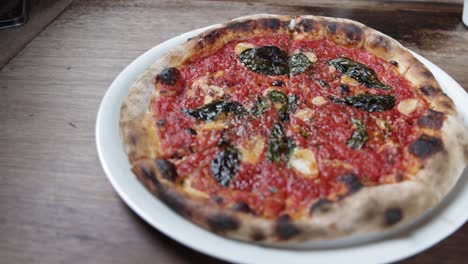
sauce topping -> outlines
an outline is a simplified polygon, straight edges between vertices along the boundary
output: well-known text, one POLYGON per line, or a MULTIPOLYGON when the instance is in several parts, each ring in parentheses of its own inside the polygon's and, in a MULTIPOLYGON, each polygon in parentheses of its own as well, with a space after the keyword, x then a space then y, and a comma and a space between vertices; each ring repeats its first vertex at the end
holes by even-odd
POLYGON ((295 217, 303 214, 311 203, 320 198, 336 200, 350 192, 340 179, 347 175, 355 175, 365 187, 389 182, 388 178, 401 179, 408 169, 403 161, 407 158, 406 147, 421 134, 413 126, 428 106, 427 102, 416 93, 411 83, 396 71, 392 63, 379 58, 360 48, 345 48, 325 39, 312 41, 304 40, 291 41, 288 34, 272 37, 253 38, 243 42, 233 41, 211 55, 194 58, 177 69, 181 79, 177 83, 170 78, 159 87, 161 96, 154 98, 153 107, 162 158, 174 160, 180 181, 190 178, 190 187, 214 197, 227 208, 239 202, 246 203, 254 214, 268 218, 276 217, 283 212, 295 217), (181 92, 175 93, 168 84, 178 84, 181 92))

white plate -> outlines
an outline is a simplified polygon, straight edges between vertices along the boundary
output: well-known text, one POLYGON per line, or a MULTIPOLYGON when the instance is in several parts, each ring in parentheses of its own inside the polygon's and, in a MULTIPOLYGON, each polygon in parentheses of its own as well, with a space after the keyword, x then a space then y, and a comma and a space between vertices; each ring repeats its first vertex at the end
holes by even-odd
MULTIPOLYGON (((465 223, 468 218, 468 174, 466 169, 454 190, 435 211, 431 216, 410 229, 386 239, 352 246, 310 250, 295 250, 264 247, 232 240, 215 235, 195 225, 181 217, 167 207, 144 188, 130 170, 130 165, 121 145, 118 126, 120 106, 130 87, 139 75, 157 59, 170 49, 185 42, 189 38, 195 36, 210 27, 206 27, 186 33, 164 42, 141 55, 122 71, 113 82, 104 97, 98 111, 96 127, 96 141, 98 154, 104 170, 109 180, 119 195, 127 204, 133 210, 148 223, 175 240, 187 246, 204 253, 225 260, 244 263, 337 263, 353 259, 358 259, 363 263, 378 263, 396 261, 418 253, 434 245, 451 234, 465 223)), ((442 89, 453 99, 458 109, 465 119, 465 125, 468 121, 468 96, 461 86, 442 70, 421 56, 415 54, 432 72, 441 85, 442 89)))

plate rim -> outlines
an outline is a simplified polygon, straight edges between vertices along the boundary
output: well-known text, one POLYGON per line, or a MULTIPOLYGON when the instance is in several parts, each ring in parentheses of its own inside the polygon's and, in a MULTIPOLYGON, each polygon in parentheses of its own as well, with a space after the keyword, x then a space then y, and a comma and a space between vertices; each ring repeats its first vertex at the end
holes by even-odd
MULTIPOLYGON (((320 256, 319 252, 331 250, 327 249, 298 250, 283 248, 265 247, 229 239, 215 235, 195 225, 178 215, 175 216, 186 221, 188 225, 199 229, 208 239, 213 236, 229 244, 242 245, 243 249, 247 248, 255 253, 253 258, 244 258, 236 254, 226 254, 220 250, 207 249, 200 243, 189 242, 172 230, 168 230, 161 222, 157 222, 136 202, 136 198, 129 194, 121 182, 113 173, 109 163, 109 158, 105 152, 105 139, 103 139, 104 128, 106 113, 110 115, 111 108, 107 105, 113 100, 118 102, 117 112, 120 113, 120 105, 123 98, 118 98, 116 90, 125 88, 127 92, 130 87, 121 87, 123 82, 133 83, 142 72, 158 58, 155 54, 161 50, 167 50, 208 29, 220 25, 216 24, 187 32, 169 39, 144 52, 123 69, 112 82, 102 99, 97 113, 95 134, 96 146, 100 162, 107 178, 121 199, 140 217, 147 223, 172 239, 188 247, 208 255, 221 259, 237 262, 258 262, 266 259, 276 261, 267 255, 273 252, 292 252, 298 260, 302 258, 305 262, 314 256, 320 256)), ((441 76, 445 78, 444 82, 450 82, 451 92, 445 90, 456 104, 468 100, 468 95, 456 81, 436 65, 418 54, 411 51, 417 59, 424 63, 435 76, 441 76), (459 92, 464 92, 461 97, 459 92)), ((462 226, 468 219, 468 212, 464 215, 462 220, 455 223, 450 230, 430 242, 426 242, 423 246, 410 249, 404 254, 385 258, 378 260, 384 262, 397 261, 421 252, 433 246, 452 234, 462 226)), ((153 200, 170 210, 141 185, 131 171, 125 173, 130 174, 130 178, 137 182, 143 190, 153 197, 153 200)), ((369 242, 348 247, 333 249, 340 251, 355 251, 367 245, 369 242)), ((464 116, 466 125, 468 117, 468 107, 464 108, 456 108, 464 116)), ((456 188, 462 180, 467 178, 464 172, 458 182, 456 188)), ((438 212, 430 218, 434 218, 444 213, 438 212)), ((375 243, 381 243, 392 238, 390 237, 375 243)), ((120 136, 117 140, 123 153, 120 141, 120 136)), ((441 208, 442 212, 447 208, 441 208)), ((466 191, 468 198, 468 187, 466 191)))

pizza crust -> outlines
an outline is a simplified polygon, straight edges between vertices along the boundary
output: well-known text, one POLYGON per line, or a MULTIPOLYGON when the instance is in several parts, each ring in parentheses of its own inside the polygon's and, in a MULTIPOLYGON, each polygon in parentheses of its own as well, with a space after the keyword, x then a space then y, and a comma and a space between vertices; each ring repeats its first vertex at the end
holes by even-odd
POLYGON ((256 15, 237 19, 209 30, 174 49, 155 63, 137 79, 121 107, 120 130, 122 141, 134 173, 145 186, 176 212, 204 228, 227 237, 268 245, 279 246, 301 245, 304 241, 320 241, 358 235, 365 235, 392 230, 413 222, 438 204, 454 186, 468 160, 468 137, 465 128, 450 99, 442 93, 435 79, 427 69, 394 39, 354 21, 344 19, 310 16, 295 17, 294 21, 295 30, 292 37, 317 39, 325 36, 336 43, 349 47, 362 47, 380 58, 398 63, 397 70, 411 81, 437 114, 430 112, 427 118, 418 123, 428 134, 408 151, 407 155, 419 155, 418 164, 422 169, 406 181, 372 187, 364 187, 351 176, 343 180, 349 191, 336 202, 320 199, 313 202, 298 220, 285 215, 272 220, 257 217, 241 206, 233 209, 221 208, 215 200, 197 195, 192 195, 173 179, 170 165, 159 159, 156 125, 148 108, 151 98, 159 96, 157 76, 164 68, 179 66, 194 56, 202 56, 210 53, 232 40, 287 33, 292 16, 256 15))

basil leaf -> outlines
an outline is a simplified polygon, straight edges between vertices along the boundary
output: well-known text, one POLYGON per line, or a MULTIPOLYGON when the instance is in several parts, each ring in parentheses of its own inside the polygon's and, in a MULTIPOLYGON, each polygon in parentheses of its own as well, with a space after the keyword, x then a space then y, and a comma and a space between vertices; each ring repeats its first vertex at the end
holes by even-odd
POLYGON ((284 157, 285 162, 289 162, 288 161, 295 147, 295 145, 292 138, 285 137, 281 123, 275 123, 271 131, 269 140, 269 144, 267 150, 267 158, 271 161, 277 163, 281 161, 281 157, 284 157))
POLYGON ((290 67, 290 72, 294 75, 302 73, 308 70, 312 65, 312 63, 305 54, 301 53, 295 53, 291 55, 289 63, 290 67))
POLYGON ((257 117, 263 114, 269 107, 268 101, 263 97, 258 97, 256 101, 255 101, 251 110, 251 114, 255 117, 257 117))
POLYGON ((364 144, 368 139, 368 134, 366 130, 365 126, 362 120, 356 119, 351 119, 352 123, 356 125, 357 127, 350 138, 346 141, 346 144, 351 148, 355 150, 357 150, 361 149, 364 144))
POLYGON ((287 108, 288 113, 293 113, 297 110, 298 106, 298 96, 296 94, 292 94, 288 97, 287 108))
POLYGON ((391 89, 391 87, 382 83, 378 78, 374 70, 370 68, 363 64, 354 61, 348 58, 343 57, 331 60, 330 62, 337 70, 343 74, 347 75, 352 78, 363 84, 369 88, 374 88, 387 90, 391 89))
POLYGON ((187 115, 195 118, 199 120, 210 121, 214 120, 222 113, 233 113, 237 115, 244 115, 247 111, 239 102, 231 101, 215 101, 205 105, 199 108, 195 109, 184 109, 183 112, 187 115))
POLYGON ((329 97, 334 103, 345 104, 349 105, 356 108, 370 112, 380 112, 390 110, 395 106, 395 95, 384 95, 362 94, 357 94, 347 97, 341 99, 336 97, 329 97))
POLYGON ((221 151, 216 155, 214 160, 212 160, 211 165, 211 170, 216 181, 221 185, 227 187, 237 172, 240 164, 241 156, 240 152, 235 148, 229 145, 221 151))
POLYGON ((267 93, 267 95, 268 99, 274 103, 282 103, 282 104, 287 102, 287 97, 283 92, 276 90, 274 90, 267 93))
POLYGON ((288 54, 284 51, 275 46, 263 46, 244 50, 244 51, 239 54, 238 58, 248 69, 254 72, 266 75, 283 75, 289 73, 288 54))

